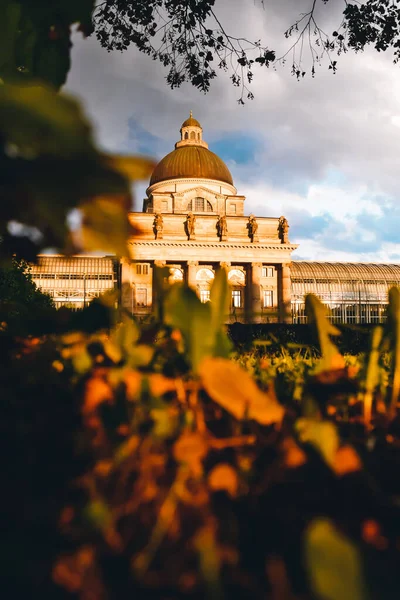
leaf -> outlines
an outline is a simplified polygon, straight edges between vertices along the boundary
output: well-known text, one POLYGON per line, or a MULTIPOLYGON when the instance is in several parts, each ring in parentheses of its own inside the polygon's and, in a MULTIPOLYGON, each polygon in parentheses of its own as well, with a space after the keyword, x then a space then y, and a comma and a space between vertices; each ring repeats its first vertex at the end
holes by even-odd
POLYGON ((365 389, 363 402, 364 404, 364 421, 368 428, 371 422, 373 394, 379 382, 379 366, 380 348, 383 336, 383 327, 378 326, 373 329, 371 336, 371 343, 367 368, 365 383, 365 389))
POLYGON ((327 318, 327 310, 325 306, 317 297, 312 294, 308 294, 305 299, 305 310, 310 324, 316 331, 318 337, 319 345, 322 356, 315 371, 315 373, 327 370, 343 369, 345 365, 344 360, 337 347, 332 341, 330 336, 337 336, 342 334, 337 328, 333 326, 327 318))
POLYGON ((80 235, 82 243, 82 250, 89 251, 98 250, 114 253, 119 257, 129 256, 129 252, 127 246, 127 241, 132 232, 130 228, 127 212, 127 201, 126 197, 98 197, 92 199, 84 204, 81 208, 83 219, 80 235))
POLYGON ((73 354, 71 361, 75 372, 79 374, 83 374, 87 372, 92 368, 93 362, 92 358, 89 353, 85 347, 84 349, 79 352, 73 354))
POLYGON ((114 458, 115 462, 117 465, 133 455, 139 446, 140 442, 140 437, 136 435, 132 435, 124 442, 119 446, 115 453, 114 458))
POLYGON ((362 570, 362 563, 360 553, 356 546, 345 536, 337 530, 329 519, 320 518, 314 520, 308 527, 305 533, 305 553, 306 565, 312 590, 316 597, 322 600, 368 600, 369 596, 367 592, 362 570))
POLYGON ((232 497, 236 497, 238 490, 239 482, 237 473, 233 467, 226 463, 220 463, 215 466, 208 475, 208 485, 211 490, 216 491, 224 490, 232 497))
MULTIPOLYGON (((125 240, 132 230, 128 222, 127 213, 131 204, 128 182, 122 175, 109 167, 94 146, 90 126, 77 103, 70 98, 57 94, 52 89, 37 85, 20 86, 0 84, 0 136, 2 143, 0 150, 0 170, 1 176, 0 199, 3 209, 0 218, 0 235, 5 234, 9 221, 16 221, 23 226, 34 227, 40 248, 51 247, 73 252, 77 250, 67 227, 66 219, 70 210, 79 206, 82 200, 86 200, 85 211, 85 244, 81 241, 80 249, 101 250, 102 246, 111 251, 122 252, 125 240), (107 199, 89 203, 90 197, 107 199), (100 227, 97 234, 93 231, 93 227, 100 227)), ((7 249, 0 246, 0 251, 3 256, 7 249)))
POLYGON ((199 565, 201 573, 208 589, 206 596, 212 600, 218 600, 224 597, 220 579, 221 560, 219 555, 214 522, 210 521, 196 532, 193 542, 199 556, 199 565))
POLYGON ((82 408, 84 414, 90 413, 96 410, 99 405, 105 402, 113 400, 113 392, 109 384, 100 377, 96 376, 87 381, 85 389, 84 404, 82 408))
POLYGON ((140 336, 140 332, 139 328, 135 322, 132 318, 123 314, 121 323, 116 326, 113 330, 111 336, 111 340, 122 350, 124 354, 129 355, 129 354, 138 340, 140 336))
POLYGON ((175 443, 173 449, 173 456, 177 462, 187 464, 191 466, 196 466, 205 457, 208 451, 208 446, 204 436, 199 433, 184 431, 175 443))
POLYGON ((227 315, 229 312, 229 303, 230 299, 229 292, 229 286, 225 269, 221 268, 217 270, 210 292, 211 320, 210 326, 211 332, 215 339, 214 344, 214 355, 227 358, 232 350, 232 344, 228 337, 225 324, 227 315))
POLYGON ((213 354, 214 346, 214 337, 210 328, 210 324, 211 312, 210 303, 201 303, 195 292, 188 287, 177 284, 173 284, 166 298, 164 306, 165 313, 164 318, 167 325, 180 330, 183 336, 185 343, 187 355, 194 371, 198 370, 201 361, 205 356, 209 356, 213 354))
POLYGON ((70 66, 72 24, 80 23, 81 28, 90 33, 92 29, 91 17, 94 6, 94 0, 83 0, 55 1, 50 3, 45 0, 36 0, 35 2, 2 0, 2 22, 0 26, 0 76, 5 82, 16 81, 27 83, 35 79, 58 88, 65 83, 70 66))
POLYGON ((108 528, 112 522, 112 515, 109 508, 106 503, 99 499, 91 502, 87 505, 84 512, 85 516, 96 529, 104 530, 108 528))
POLYGON ((203 385, 209 396, 237 419, 241 420, 245 418, 253 419, 263 425, 281 422, 284 414, 284 408, 280 405, 272 387, 266 392, 261 391, 248 373, 237 364, 229 360, 221 358, 207 358, 202 361, 199 369, 199 373, 203 385))
POLYGON ((329 421, 317 421, 312 419, 300 418, 297 421, 295 426, 299 436, 300 441, 304 443, 309 443, 314 446, 328 465, 332 468, 334 468, 336 454, 339 446, 339 437, 335 425, 329 421))
POLYGON ((50 88, 38 85, 20 86, 7 84, 0 86, 0 131, 6 143, 15 146, 20 154, 29 155, 30 159, 45 155, 49 155, 66 158, 94 155, 95 149, 91 134, 91 128, 78 103, 67 96, 58 94, 50 88))
POLYGON ((14 1, 10 1, 4 0, 2 4, 0 24, 0 77, 4 79, 10 74, 14 73, 16 68, 15 52, 18 36, 18 27, 21 15, 21 3, 14 1))
POLYGON ((392 384, 390 404, 390 414, 393 419, 396 415, 400 391, 400 290, 396 287, 392 287, 389 291, 389 300, 387 326, 389 331, 390 345, 392 353, 392 384))
POLYGON ((103 157, 106 164, 112 169, 119 172, 130 181, 143 180, 149 178, 156 164, 153 160, 145 157, 138 156, 104 155, 103 157))

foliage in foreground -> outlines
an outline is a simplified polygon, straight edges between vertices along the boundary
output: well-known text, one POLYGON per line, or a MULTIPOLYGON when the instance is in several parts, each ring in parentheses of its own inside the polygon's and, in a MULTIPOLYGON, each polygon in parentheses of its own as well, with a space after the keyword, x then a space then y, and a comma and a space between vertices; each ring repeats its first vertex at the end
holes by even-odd
POLYGON ((14 591, 27 594, 36 589, 42 598, 238 598, 363 600, 398 597, 397 565, 399 560, 400 516, 397 501, 400 494, 400 441, 397 411, 399 291, 391 290, 391 321, 387 330, 376 328, 369 353, 360 364, 347 366, 330 337, 338 332, 327 322, 317 298, 308 298, 308 313, 316 332, 322 357, 305 365, 286 356, 288 378, 293 365, 299 365, 295 392, 276 385, 280 373, 266 360, 257 362, 257 381, 236 362, 229 360, 230 346, 222 325, 226 308, 227 277, 221 271, 215 278, 211 303, 201 304, 192 291, 179 285, 161 290, 165 274, 159 273, 158 322, 142 332, 128 316, 109 332, 90 334, 75 331, 54 340, 32 340, 9 348, 2 360, 4 388, 1 423, 8 450, 5 474, 9 481, 3 518, 2 563, 14 591))

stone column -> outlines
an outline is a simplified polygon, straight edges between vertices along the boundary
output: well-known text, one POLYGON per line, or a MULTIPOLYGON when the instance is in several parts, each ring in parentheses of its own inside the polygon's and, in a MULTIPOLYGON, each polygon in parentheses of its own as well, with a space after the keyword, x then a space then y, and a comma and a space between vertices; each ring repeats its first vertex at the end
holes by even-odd
POLYGON ((252 268, 251 264, 244 265, 246 278, 245 280, 244 299, 244 319, 246 323, 251 323, 253 318, 253 303, 252 280, 252 268))
POLYGON ((262 308, 261 287, 262 263, 251 263, 251 281, 249 282, 251 287, 251 319, 253 323, 262 323, 262 308))
POLYGON ((291 287, 290 266, 290 262, 282 264, 278 274, 279 278, 278 282, 279 296, 279 321, 283 323, 292 323, 291 304, 291 287))
POLYGON ((156 268, 160 268, 165 267, 167 261, 163 260, 155 260, 153 264, 152 282, 151 291, 151 304, 153 312, 158 313, 157 300, 157 287, 162 284, 160 278, 157 279, 156 274, 156 268))
POLYGON ((229 262, 225 262, 223 261, 219 263, 220 268, 225 270, 226 274, 228 275, 231 265, 231 263, 229 262))
POLYGON ((187 261, 187 282, 190 288, 191 288, 196 291, 196 276, 198 264, 198 261, 187 261))

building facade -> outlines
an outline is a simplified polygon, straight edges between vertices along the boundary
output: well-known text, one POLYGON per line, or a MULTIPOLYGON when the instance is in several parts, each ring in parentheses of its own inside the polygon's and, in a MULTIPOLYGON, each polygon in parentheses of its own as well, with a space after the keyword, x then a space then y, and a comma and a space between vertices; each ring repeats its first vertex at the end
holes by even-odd
POLYGON ((292 260, 292 252, 298 247, 289 241, 286 217, 260 217, 246 214, 245 196, 239 195, 228 168, 220 158, 208 149, 200 123, 191 116, 180 127, 180 136, 173 151, 163 158, 154 169, 147 189, 142 212, 131 212, 128 218, 138 233, 129 241, 130 257, 119 260, 114 257, 82 257, 41 256, 37 265, 32 267, 33 278, 40 288, 52 296, 57 306, 67 305, 78 310, 108 289, 120 288, 120 304, 139 319, 145 319, 151 314, 155 298, 154 274, 156 267, 167 267, 170 283, 185 282, 195 290, 202 302, 208 302, 216 269, 223 268, 227 272, 231 300, 227 322, 305 322, 304 295, 312 292, 329 306, 329 318, 336 322, 380 322, 384 320, 388 289, 393 285, 400 285, 400 265, 380 265, 298 262, 292 260))
POLYGON ((245 216, 245 197, 237 193, 231 174, 223 161, 208 149, 200 123, 191 116, 181 125, 180 138, 172 152, 162 159, 153 172, 141 213, 130 213, 129 218, 138 234, 130 241, 131 259, 123 261, 121 277, 122 289, 122 304, 138 317, 143 317, 152 311, 154 267, 165 266, 169 268, 171 281, 186 281, 204 303, 209 300, 210 288, 217 268, 225 268, 231 289, 231 319, 242 321, 251 319, 255 321, 291 321, 290 292, 290 271, 291 253, 298 247, 289 243, 286 219, 245 216))

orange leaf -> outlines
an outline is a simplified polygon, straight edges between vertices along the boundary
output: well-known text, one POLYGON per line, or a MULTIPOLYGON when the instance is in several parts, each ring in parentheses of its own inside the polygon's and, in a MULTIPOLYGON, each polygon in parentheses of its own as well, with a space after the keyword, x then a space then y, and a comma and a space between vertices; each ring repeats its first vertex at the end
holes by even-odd
POLYGON ((86 414, 92 412, 102 403, 113 399, 113 392, 111 388, 102 378, 98 377, 92 377, 86 384, 83 411, 86 414))
POLYGON ((237 473, 231 465, 224 463, 222 463, 215 466, 210 473, 208 477, 208 485, 213 491, 224 490, 232 497, 236 497, 239 483, 237 473))
POLYGON ((209 396, 237 419, 241 420, 246 416, 264 425, 281 422, 284 414, 284 408, 280 405, 272 387, 266 392, 261 391, 249 374, 237 364, 227 359, 219 358, 205 358, 200 365, 199 372, 203 385, 209 396))
POLYGON ((142 156, 103 155, 106 165, 119 172, 131 181, 148 179, 152 172, 156 164, 153 160, 142 156))

